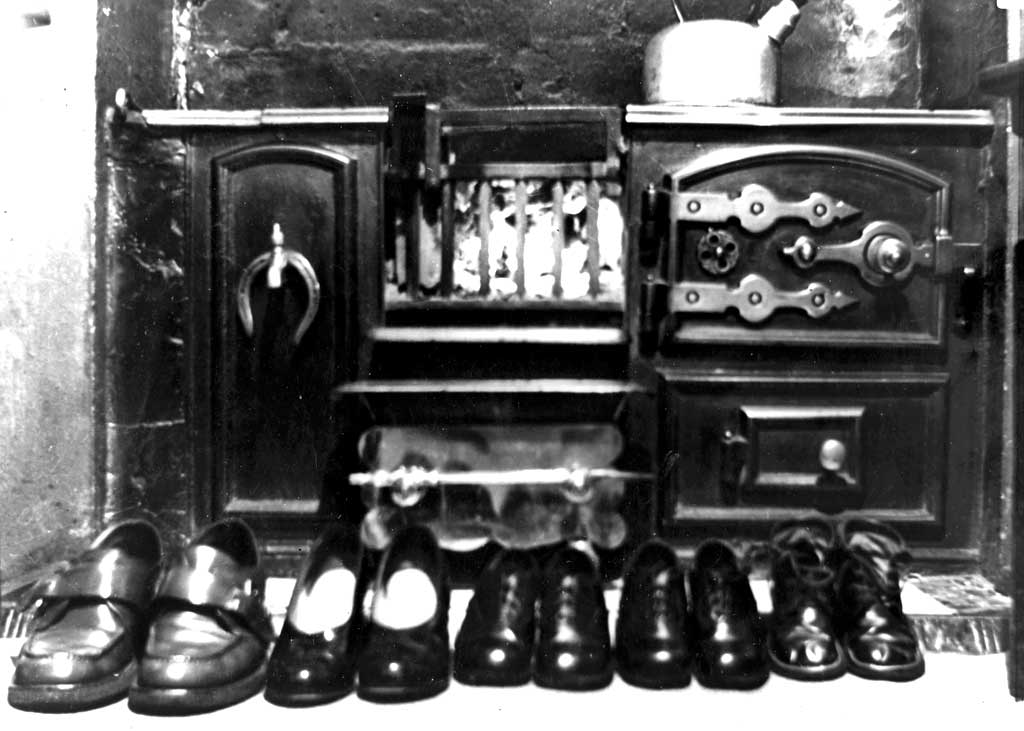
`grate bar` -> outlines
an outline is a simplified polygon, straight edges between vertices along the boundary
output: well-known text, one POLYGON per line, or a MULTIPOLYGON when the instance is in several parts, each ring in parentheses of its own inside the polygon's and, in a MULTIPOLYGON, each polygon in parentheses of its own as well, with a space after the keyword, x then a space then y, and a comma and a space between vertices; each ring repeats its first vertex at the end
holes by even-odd
POLYGON ((587 207, 586 230, 588 247, 587 260, 587 269, 589 276, 589 294, 595 298, 600 292, 600 252, 597 220, 600 200, 600 183, 595 180, 589 180, 587 184, 587 207))
POLYGON ((406 283, 406 291, 410 299, 417 300, 421 298, 419 283, 420 242, 420 223, 422 219, 423 211, 422 192, 417 188, 413 188, 408 199, 410 203, 406 208, 404 219, 406 247, 405 253, 406 265, 405 277, 406 283))
POLYGON ((563 296, 562 280, 562 258, 565 247, 564 214, 564 186, 560 180, 556 180, 552 187, 552 226, 553 272, 554 281, 552 289, 552 296, 558 300, 563 296))
POLYGON ((447 298, 451 296, 453 291, 454 269, 454 199, 453 184, 450 180, 443 184, 441 206, 442 210, 440 295, 447 298))
POLYGON ((520 297, 524 296, 526 292, 525 281, 525 245, 527 226, 526 206, 527 202, 527 186, 525 180, 516 180, 515 191, 515 212, 516 220, 515 224, 516 242, 516 261, 517 265, 514 277, 517 292, 520 297))
POLYGON ((489 182, 485 180, 480 182, 478 193, 478 229, 480 240, 479 262, 478 266, 480 279, 480 295, 485 297, 490 294, 490 270, 489 237, 491 225, 490 215, 491 203, 491 187, 489 182))

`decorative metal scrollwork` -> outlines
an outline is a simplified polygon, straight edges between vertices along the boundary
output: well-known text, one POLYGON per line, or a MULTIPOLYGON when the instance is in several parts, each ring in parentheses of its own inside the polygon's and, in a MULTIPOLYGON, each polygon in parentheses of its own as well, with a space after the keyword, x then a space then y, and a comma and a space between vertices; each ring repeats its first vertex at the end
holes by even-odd
POLYGON ((738 263, 741 251, 739 244, 727 231, 719 229, 709 229, 698 241, 696 249, 697 260, 702 269, 713 276, 722 276, 732 271, 738 263))

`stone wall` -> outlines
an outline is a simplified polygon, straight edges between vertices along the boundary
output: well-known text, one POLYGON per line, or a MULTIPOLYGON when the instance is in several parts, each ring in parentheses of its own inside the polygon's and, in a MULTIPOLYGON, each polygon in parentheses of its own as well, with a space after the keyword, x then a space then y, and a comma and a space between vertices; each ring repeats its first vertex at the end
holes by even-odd
POLYGON ((4 162, 0 182, 0 452, 0 571, 5 585, 9 578, 63 557, 85 544, 92 532, 96 502, 93 455, 93 267, 94 121, 95 3, 90 0, 54 0, 46 4, 52 24, 30 29, 10 28, 14 16, 3 15, 0 54, 6 99, 0 155, 4 162))
MULTIPOLYGON (((153 89, 150 106, 180 105, 195 108, 368 105, 385 104, 396 91, 422 90, 448 105, 501 104, 617 104, 640 101, 644 47, 655 33, 676 21, 671 0, 525 0, 521 2, 424 0, 401 3, 377 0, 103 0, 118 19, 106 37, 119 68, 109 70, 133 88, 153 89)), ((1004 13, 990 0, 810 0, 796 31, 783 48, 783 101, 790 105, 886 106, 964 106, 981 103, 973 80, 978 69, 1003 55, 1004 13)), ((759 17, 775 0, 678 0, 688 19, 712 17, 747 20, 759 17)), ((730 49, 724 47, 700 72, 713 73, 716 65, 730 62, 730 49)))

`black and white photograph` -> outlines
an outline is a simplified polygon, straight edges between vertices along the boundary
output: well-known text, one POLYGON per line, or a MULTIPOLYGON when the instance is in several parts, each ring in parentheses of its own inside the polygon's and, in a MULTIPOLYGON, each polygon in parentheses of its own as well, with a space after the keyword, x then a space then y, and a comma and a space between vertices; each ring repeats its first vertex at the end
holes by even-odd
POLYGON ((1024 0, 3 0, 0 24, 0 486, 0 727, 16 730, 223 728, 468 729, 781 729, 1024 729, 1024 0))

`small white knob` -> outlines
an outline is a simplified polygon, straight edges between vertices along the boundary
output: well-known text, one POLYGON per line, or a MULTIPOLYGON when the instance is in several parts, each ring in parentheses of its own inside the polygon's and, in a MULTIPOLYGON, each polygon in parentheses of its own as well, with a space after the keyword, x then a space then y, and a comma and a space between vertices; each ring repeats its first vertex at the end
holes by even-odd
POLYGON ((846 447, 842 441, 830 438, 825 440, 821 445, 819 453, 819 460, 823 469, 829 472, 837 472, 842 469, 845 463, 847 455, 847 451, 846 447))

